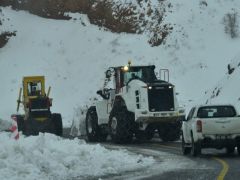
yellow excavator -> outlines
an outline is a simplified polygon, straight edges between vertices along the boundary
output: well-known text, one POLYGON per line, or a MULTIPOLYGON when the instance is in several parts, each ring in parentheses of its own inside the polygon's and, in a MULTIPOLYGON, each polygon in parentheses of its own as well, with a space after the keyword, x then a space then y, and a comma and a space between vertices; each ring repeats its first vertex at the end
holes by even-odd
POLYGON ((11 115, 16 117, 18 126, 18 130, 23 132, 24 135, 38 135, 40 131, 43 133, 45 132, 55 134, 59 136, 62 136, 63 131, 61 114, 57 113, 51 113, 50 108, 52 105, 52 98, 49 98, 51 87, 49 87, 47 94, 45 91, 45 76, 30 76, 28 77, 23 77, 23 81, 22 88, 20 88, 19 95, 17 102, 17 112, 19 112, 20 104, 23 104, 24 111, 23 115, 11 115))

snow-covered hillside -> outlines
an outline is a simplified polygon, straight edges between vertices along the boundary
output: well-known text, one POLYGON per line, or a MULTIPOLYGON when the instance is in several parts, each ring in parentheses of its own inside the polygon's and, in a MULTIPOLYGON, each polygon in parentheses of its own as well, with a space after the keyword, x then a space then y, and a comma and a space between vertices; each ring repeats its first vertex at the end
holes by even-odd
POLYGON ((221 79, 213 88, 208 91, 207 92, 204 98, 205 99, 207 104, 220 103, 225 103, 229 104, 230 103, 236 105, 238 109, 239 112, 240 108, 240 87, 239 83, 240 71, 240 56, 238 55, 230 62, 228 67, 229 70, 225 72, 225 75, 221 79))
MULTIPOLYGON (((16 111, 16 101, 22 77, 28 75, 46 75, 47 85, 52 86, 51 96, 53 97, 53 111, 62 113, 65 126, 70 126, 74 113, 74 109, 84 105, 88 103, 91 97, 96 96, 96 92, 103 84, 104 71, 110 66, 123 65, 131 58, 133 65, 140 64, 155 64, 157 69, 164 68, 170 69, 170 81, 175 84, 179 95, 180 103, 189 109, 192 104, 202 102, 205 92, 212 88, 224 75, 227 70, 227 65, 234 56, 239 53, 239 38, 232 39, 229 35, 225 33, 223 20, 226 13, 237 12, 239 15, 240 11, 234 7, 239 7, 240 2, 236 0, 231 1, 215 0, 202 3, 206 1, 171 0, 170 10, 166 12, 164 22, 169 23, 174 27, 173 31, 169 36, 165 44, 157 47, 151 47, 147 42, 149 36, 145 34, 139 35, 127 34, 123 33, 119 34, 115 34, 98 28, 97 26, 89 24, 88 20, 85 15, 75 14, 70 14, 74 19, 68 21, 64 20, 54 20, 41 18, 23 11, 14 11, 9 8, 2 8, 1 18, 3 23, 0 27, 0 31, 16 31, 16 36, 11 38, 7 45, 0 49, 0 71, 1 83, 0 90, 1 94, 0 103, 0 117, 4 119, 9 119, 10 115, 16 111)), ((233 101, 229 98, 230 103, 233 101)))

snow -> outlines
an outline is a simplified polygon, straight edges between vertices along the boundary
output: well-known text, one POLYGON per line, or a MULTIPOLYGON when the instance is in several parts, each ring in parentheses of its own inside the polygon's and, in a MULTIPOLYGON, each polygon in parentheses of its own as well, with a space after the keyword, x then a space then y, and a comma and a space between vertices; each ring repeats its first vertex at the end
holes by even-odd
POLYGON ((0 135, 1 146, 0 147, 0 179, 17 180, 48 179, 75 179, 73 178, 81 179, 93 177, 98 177, 109 174, 118 174, 125 171, 129 171, 138 170, 149 167, 151 165, 156 161, 151 157, 143 157, 145 156, 135 154, 123 149, 117 150, 109 150, 100 145, 89 145, 85 143, 85 141, 77 139, 71 140, 61 138, 51 134, 41 134, 38 136, 34 136, 28 137, 20 136, 20 140, 16 141, 10 138, 10 134, 1 132, 0 135))
POLYGON ((228 104, 230 103, 236 107, 239 113, 240 113, 240 93, 239 95, 240 90, 240 86, 238 82, 239 81, 240 71, 240 54, 237 55, 237 56, 233 58, 231 62, 229 63, 230 67, 234 69, 232 73, 230 75, 226 69, 224 76, 220 79, 220 81, 215 84, 214 88, 213 88, 208 91, 207 92, 204 98, 207 104, 222 103, 228 104))
MULTIPOLYGON (((104 72, 109 66, 114 66, 125 65, 130 58, 132 61, 133 65, 155 64, 157 70, 161 68, 168 68, 170 71, 170 81, 175 84, 179 95, 180 105, 184 106, 187 110, 194 104, 205 101, 203 98, 206 92, 223 77, 226 71, 227 65, 234 56, 239 53, 239 39, 231 39, 224 31, 223 18, 225 14, 233 9, 238 13, 239 1, 227 1, 215 0, 208 2, 207 6, 201 5, 200 1, 190 1, 185 0, 181 1, 173 0, 171 3, 172 8, 168 9, 165 16, 164 21, 173 25, 174 27, 173 31, 168 38, 166 44, 158 47, 151 47, 147 42, 148 38, 146 34, 136 35, 122 33, 116 34, 99 29, 97 26, 91 25, 85 15, 74 13, 68 13, 74 18, 68 21, 64 20, 58 20, 46 19, 35 16, 23 11, 14 11, 9 8, 1 8, 2 12, 1 19, 4 19, 0 31, 16 31, 16 37, 12 37, 9 42, 4 48, 0 49, 0 67, 1 85, 0 90, 2 94, 0 104, 1 108, 0 113, 0 117, 6 120, 10 119, 10 115, 16 112, 16 101, 23 76, 32 75, 45 75, 47 86, 52 86, 51 97, 53 97, 53 106, 52 111, 62 113, 64 126, 70 126, 74 117, 75 110, 85 105, 89 105, 90 100, 97 96, 95 92, 103 86, 104 72)), ((158 6, 154 3, 152 3, 153 8, 158 6)), ((132 2, 136 5, 136 1, 132 2)))
MULTIPOLYGON (((170 0, 171 8, 167 10, 164 22, 169 23, 174 27, 173 31, 169 36, 164 46, 152 47, 147 43, 148 39, 148 34, 136 35, 122 33, 116 34, 100 29, 96 26, 90 24, 85 14, 69 13, 72 18, 70 21, 46 19, 35 16, 23 11, 15 11, 9 8, 1 8, 0 17, 3 24, 0 28, 0 32, 7 31, 16 31, 16 36, 11 38, 7 45, 0 49, 0 71, 1 83, 0 90, 1 94, 0 101, 0 119, 9 120, 11 115, 16 112, 16 102, 23 75, 45 75, 47 86, 52 86, 51 96, 53 100, 52 112, 58 112, 62 114, 64 126, 70 126, 73 119, 84 119, 87 105, 91 105, 98 89, 102 88, 104 81, 104 72, 108 67, 125 65, 130 58, 134 65, 156 64, 156 69, 165 68, 170 69, 170 81, 175 84, 179 95, 180 104, 188 110, 193 104, 212 103, 235 103, 240 109, 240 91, 239 80, 240 70, 238 65, 240 61, 239 50, 240 38, 232 39, 224 32, 223 18, 225 14, 233 11, 239 14, 240 10, 235 7, 240 7, 240 1, 234 0, 230 1, 220 0, 207 1, 207 6, 203 5, 200 0, 195 1, 183 0, 170 0), (235 68, 232 74, 227 74, 227 64, 235 68), (215 95, 219 88, 219 96, 215 95)), ((69 140, 60 138, 53 135, 47 134, 26 138, 22 136, 19 141, 12 140, 9 133, 1 133, 0 134, 0 179, 60 179, 83 178, 91 176, 97 177, 108 174, 118 174, 122 172, 146 168, 154 164, 153 158, 134 154, 122 149, 114 150, 109 150, 100 145, 89 145, 79 139, 69 140)), ((163 169, 174 169, 179 162, 174 159, 170 161, 165 160, 160 164, 163 169)), ((138 12, 145 12, 146 4, 142 8, 138 7, 138 12)), ((153 7, 158 8, 157 1, 151 1, 153 7)), ((137 0, 129 0, 121 2, 132 2, 137 6, 137 0)), ((164 158, 167 154, 161 154, 164 158)))

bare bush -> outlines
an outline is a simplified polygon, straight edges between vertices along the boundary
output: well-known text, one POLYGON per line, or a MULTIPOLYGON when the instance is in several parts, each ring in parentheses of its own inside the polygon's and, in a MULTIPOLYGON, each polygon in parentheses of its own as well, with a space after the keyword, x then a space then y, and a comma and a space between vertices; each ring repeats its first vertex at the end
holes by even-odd
POLYGON ((166 39, 169 34, 174 29, 168 24, 163 25, 162 27, 158 27, 154 29, 152 33, 153 33, 153 34, 148 42, 149 42, 149 43, 152 47, 157 46, 158 46, 165 43, 166 39))
POLYGON ((66 12, 75 12, 87 14, 88 17, 91 23, 97 25, 113 32, 120 33, 124 32, 127 33, 136 33, 140 34, 146 32, 149 36, 149 41, 148 41, 151 46, 158 46, 164 43, 168 35, 171 31, 172 27, 163 23, 164 16, 167 7, 171 9, 171 4, 166 5, 165 0, 159 1, 159 6, 153 8, 152 3, 148 2, 145 0, 138 0, 138 5, 131 3, 114 2, 111 0, 0 0, 0 6, 7 6, 11 5, 13 9, 20 10, 26 10, 32 13, 46 18, 61 19, 71 19, 66 14, 66 12), (144 7, 144 3, 147 3, 147 8, 144 7), (139 5, 140 8, 136 7, 139 5))
POLYGON ((16 32, 4 32, 0 34, 0 48, 4 47, 7 43, 10 37, 12 36, 16 36, 16 32))
POLYGON ((233 38, 237 38, 238 36, 238 16, 236 12, 232 12, 234 13, 227 13, 224 17, 223 21, 225 26, 225 33, 230 35, 232 39, 233 38))

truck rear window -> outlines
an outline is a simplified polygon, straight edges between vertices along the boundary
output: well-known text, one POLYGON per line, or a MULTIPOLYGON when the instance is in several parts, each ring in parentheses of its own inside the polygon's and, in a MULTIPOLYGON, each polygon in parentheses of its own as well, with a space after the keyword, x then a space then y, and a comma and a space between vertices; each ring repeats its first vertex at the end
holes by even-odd
POLYGON ((199 109, 197 113, 197 117, 202 118, 209 118, 226 117, 232 117, 236 116, 236 112, 234 108, 235 107, 229 106, 207 106, 203 107, 199 108, 199 109))

